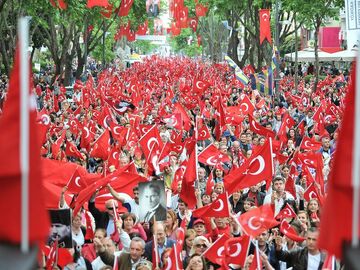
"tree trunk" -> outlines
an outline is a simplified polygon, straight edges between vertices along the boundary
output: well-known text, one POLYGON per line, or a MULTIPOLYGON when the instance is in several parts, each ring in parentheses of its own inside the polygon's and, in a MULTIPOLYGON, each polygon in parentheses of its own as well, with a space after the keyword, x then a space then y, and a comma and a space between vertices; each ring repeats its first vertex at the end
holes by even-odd
POLYGON ((314 39, 315 47, 314 45, 315 51, 315 79, 313 91, 315 92, 317 88, 317 86, 319 79, 319 64, 318 47, 318 35, 322 20, 320 17, 317 17, 315 23, 315 35, 314 39))
POLYGON ((230 39, 230 41, 228 45, 228 54, 239 66, 240 62, 238 56, 238 47, 239 43, 238 32, 234 30, 234 28, 233 27, 232 33, 230 39))
POLYGON ((1 52, 2 60, 4 67, 5 72, 8 76, 10 72, 10 65, 9 56, 7 52, 6 53, 5 43, 4 39, 0 39, 0 48, 1 52))

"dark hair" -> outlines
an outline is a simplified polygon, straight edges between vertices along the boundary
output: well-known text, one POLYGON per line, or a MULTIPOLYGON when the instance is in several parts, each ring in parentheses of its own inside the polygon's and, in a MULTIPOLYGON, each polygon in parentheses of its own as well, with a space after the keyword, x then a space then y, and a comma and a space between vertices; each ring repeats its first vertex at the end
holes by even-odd
POLYGON ((195 253, 191 255, 189 261, 190 263, 190 261, 193 257, 198 256, 201 258, 203 265, 202 270, 206 270, 208 269, 207 266, 205 259, 202 255, 199 255, 195 253))
POLYGON ((72 244, 74 249, 73 259, 73 263, 74 262, 76 263, 81 256, 80 252, 81 250, 81 246, 77 244, 78 243, 74 240, 72 240, 72 244))
POLYGON ((154 184, 150 184, 148 187, 149 189, 153 189, 155 193, 157 193, 159 196, 161 194, 160 187, 159 186, 154 184))
POLYGON ((135 214, 127 212, 125 213, 121 216, 121 217, 123 221, 127 218, 130 217, 131 217, 135 225, 136 221, 136 217, 135 214))
POLYGON ((281 175, 277 175, 273 178, 272 183, 274 183, 278 181, 286 182, 285 181, 285 180, 281 175))

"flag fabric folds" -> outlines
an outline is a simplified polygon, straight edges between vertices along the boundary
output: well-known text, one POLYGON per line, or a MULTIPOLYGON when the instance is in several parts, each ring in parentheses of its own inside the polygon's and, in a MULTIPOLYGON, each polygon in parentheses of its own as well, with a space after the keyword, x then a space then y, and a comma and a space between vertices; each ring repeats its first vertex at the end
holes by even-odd
MULTIPOLYGON (((20 164, 20 113, 21 109, 20 102, 20 56, 17 49, 14 62, 14 66, 10 78, 8 96, 4 106, 4 111, 0 119, 0 159, 0 181, 1 185, 0 210, 2 213, 6 213, 6 218, 0 218, 0 240, 16 244, 21 242, 21 184, 22 172, 20 164)), ((29 220, 29 243, 33 244, 44 241, 48 235, 49 231, 49 225, 48 214, 45 210, 43 196, 43 188, 40 161, 40 139, 37 135, 36 116, 36 103, 35 98, 32 94, 32 81, 29 86, 30 101, 28 115, 29 113, 29 167, 28 182, 29 202, 28 206, 29 220)))
POLYGON ((259 10, 260 29, 260 43, 261 45, 266 38, 270 44, 272 43, 271 38, 270 18, 270 10, 268 9, 263 9, 259 10))

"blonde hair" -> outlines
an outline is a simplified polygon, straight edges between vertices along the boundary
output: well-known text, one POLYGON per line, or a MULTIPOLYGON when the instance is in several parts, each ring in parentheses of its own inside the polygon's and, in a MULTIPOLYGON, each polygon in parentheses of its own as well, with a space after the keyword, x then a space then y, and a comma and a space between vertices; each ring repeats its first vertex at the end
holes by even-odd
POLYGON ((208 247, 210 246, 210 242, 209 241, 206 237, 202 236, 198 236, 194 238, 193 244, 189 253, 189 256, 193 256, 191 255, 195 254, 195 246, 201 242, 199 241, 203 241, 206 246, 208 247))

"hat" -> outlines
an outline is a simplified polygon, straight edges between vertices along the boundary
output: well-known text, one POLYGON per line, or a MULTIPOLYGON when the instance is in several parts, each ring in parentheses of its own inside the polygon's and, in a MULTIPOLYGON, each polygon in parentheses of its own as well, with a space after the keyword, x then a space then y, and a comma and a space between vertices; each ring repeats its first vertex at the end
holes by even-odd
POLYGON ((193 226, 194 226, 200 223, 201 224, 205 224, 204 220, 199 218, 200 219, 195 220, 193 224, 193 226))

